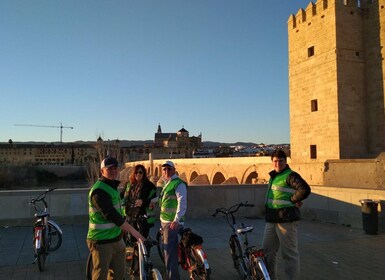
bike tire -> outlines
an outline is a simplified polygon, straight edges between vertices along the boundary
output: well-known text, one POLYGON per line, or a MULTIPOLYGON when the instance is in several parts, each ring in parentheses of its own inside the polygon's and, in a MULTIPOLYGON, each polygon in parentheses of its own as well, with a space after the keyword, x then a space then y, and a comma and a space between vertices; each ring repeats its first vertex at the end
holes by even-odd
POLYGON ((48 232, 49 244, 48 251, 52 252, 60 248, 62 243, 62 234, 59 228, 57 228, 54 224, 48 223, 48 232))
POLYGON ((250 266, 251 274, 251 279, 254 280, 270 280, 270 277, 266 266, 265 263, 261 257, 259 257, 251 256, 251 262, 250 266))
POLYGON ((193 269, 190 273, 190 279, 193 280, 210 280, 211 269, 207 268, 198 254, 193 248, 189 249, 189 254, 190 264, 193 268, 195 265, 195 269, 193 269))
POLYGON ((88 280, 92 280, 92 276, 93 264, 92 257, 91 253, 90 253, 87 259, 86 268, 86 279, 88 280))
POLYGON ((157 234, 156 238, 157 244, 157 250, 160 258, 163 263, 165 262, 164 259, 164 247, 163 238, 163 234, 159 231, 157 234))
POLYGON ((246 279, 248 275, 248 267, 243 257, 240 241, 234 236, 231 236, 229 242, 230 248, 230 252, 233 259, 234 267, 237 271, 239 276, 242 280, 246 279))
POLYGON ((37 250, 37 256, 36 256, 37 258, 38 268, 40 272, 43 272, 45 268, 46 258, 46 253, 44 249, 42 248, 41 248, 37 250))
POLYGON ((162 276, 160 272, 157 268, 153 268, 151 271, 152 280, 163 280, 162 276))

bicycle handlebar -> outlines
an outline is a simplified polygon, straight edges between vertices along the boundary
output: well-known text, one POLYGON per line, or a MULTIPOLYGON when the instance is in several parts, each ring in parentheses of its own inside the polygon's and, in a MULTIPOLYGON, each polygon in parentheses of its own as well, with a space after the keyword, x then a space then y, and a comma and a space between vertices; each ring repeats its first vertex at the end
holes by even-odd
POLYGON ((47 193, 48 193, 58 188, 56 187, 48 189, 43 193, 39 194, 36 198, 32 198, 30 202, 30 204, 34 204, 35 202, 44 200, 45 197, 47 193))
POLYGON ((36 202, 42 201, 44 204, 45 208, 49 207, 48 206, 46 201, 45 200, 46 194, 57 189, 57 187, 53 187, 53 188, 48 189, 44 192, 38 195, 36 198, 32 198, 29 204, 33 206, 33 207, 36 211, 40 211, 39 207, 37 205, 36 207, 36 202))
POLYGON ((253 204, 249 204, 248 201, 246 201, 234 205, 228 208, 227 209, 223 207, 221 208, 216 209, 216 211, 211 215, 214 217, 216 217, 218 213, 221 213, 227 215, 225 216, 231 215, 238 211, 240 207, 255 207, 255 205, 253 204))

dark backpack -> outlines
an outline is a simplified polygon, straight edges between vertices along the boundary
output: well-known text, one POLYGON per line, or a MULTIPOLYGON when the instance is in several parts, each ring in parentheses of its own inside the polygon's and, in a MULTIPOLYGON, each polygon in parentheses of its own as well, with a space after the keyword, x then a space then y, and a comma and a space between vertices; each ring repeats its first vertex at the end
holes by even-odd
POLYGON ((182 235, 180 242, 180 246, 185 248, 190 247, 195 245, 199 245, 203 244, 203 238, 200 236, 192 232, 193 231, 189 228, 187 228, 183 230, 182 235))

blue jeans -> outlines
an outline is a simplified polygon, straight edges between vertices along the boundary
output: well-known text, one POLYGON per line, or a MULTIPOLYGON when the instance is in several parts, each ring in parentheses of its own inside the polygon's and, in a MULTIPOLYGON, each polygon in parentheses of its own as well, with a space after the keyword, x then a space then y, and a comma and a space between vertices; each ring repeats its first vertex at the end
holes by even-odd
POLYGON ((167 223, 161 222, 161 224, 163 231, 164 252, 165 262, 167 272, 167 276, 169 280, 179 280, 180 278, 179 274, 178 253, 178 232, 181 228, 181 224, 177 229, 171 230, 170 227, 171 223, 167 223))
POLYGON ((283 223, 266 223, 265 228, 262 246, 265 252, 268 270, 272 280, 277 279, 276 266, 277 254, 280 248, 284 264, 284 280, 290 280, 299 279, 300 270, 300 266, 298 246, 298 221, 293 222, 283 223))

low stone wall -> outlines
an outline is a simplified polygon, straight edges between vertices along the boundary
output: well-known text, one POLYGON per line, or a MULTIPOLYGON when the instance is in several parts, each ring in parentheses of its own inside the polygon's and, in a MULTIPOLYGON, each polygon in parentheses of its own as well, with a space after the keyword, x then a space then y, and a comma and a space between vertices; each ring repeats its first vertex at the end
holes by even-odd
MULTIPOLYGON (((378 206, 379 228, 380 232, 385 232, 385 215, 383 210, 385 206, 385 190, 374 190, 350 188, 340 188, 320 186, 312 186, 312 193, 304 203, 302 210, 303 219, 349 226, 356 228, 362 228, 362 216, 360 199, 378 199, 380 202, 378 206)), ((190 186, 188 190, 188 211, 187 218, 209 218, 216 208, 223 207, 228 207, 239 202, 244 201, 255 204, 255 208, 242 208, 238 216, 263 218, 266 185, 213 185, 211 186, 190 186)), ((88 212, 87 201, 88 189, 58 189, 46 196, 49 205, 51 216, 58 224, 71 224, 88 223, 88 212)), ((0 226, 7 226, 32 225, 34 220, 34 210, 28 205, 31 199, 39 194, 43 190, 25 190, 21 191, 0 191, 0 226)))

